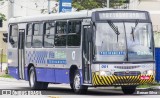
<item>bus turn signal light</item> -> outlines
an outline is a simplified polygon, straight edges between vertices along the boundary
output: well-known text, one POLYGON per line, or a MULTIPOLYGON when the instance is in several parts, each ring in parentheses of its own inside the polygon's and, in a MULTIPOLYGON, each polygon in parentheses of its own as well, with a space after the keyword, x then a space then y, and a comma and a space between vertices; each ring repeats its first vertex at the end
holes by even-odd
POLYGON ((143 80, 149 80, 150 78, 150 76, 140 76, 140 79, 143 80))

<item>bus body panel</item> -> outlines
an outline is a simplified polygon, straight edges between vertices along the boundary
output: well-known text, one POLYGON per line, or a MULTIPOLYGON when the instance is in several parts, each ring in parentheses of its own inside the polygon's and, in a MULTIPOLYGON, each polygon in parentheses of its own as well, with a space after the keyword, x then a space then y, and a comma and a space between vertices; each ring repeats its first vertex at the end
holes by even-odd
POLYGON ((150 84, 153 83, 155 79, 154 75, 147 75, 145 72, 145 71, 150 70, 155 70, 155 64, 153 63, 143 63, 139 64, 93 64, 92 67, 92 81, 93 85, 97 86, 104 85, 109 85, 107 86, 114 85, 135 85, 148 84, 146 83, 150 84), (105 76, 101 75, 100 76, 100 72, 102 72, 102 71, 107 73, 109 74, 105 76), (145 79, 142 79, 143 78, 145 79))

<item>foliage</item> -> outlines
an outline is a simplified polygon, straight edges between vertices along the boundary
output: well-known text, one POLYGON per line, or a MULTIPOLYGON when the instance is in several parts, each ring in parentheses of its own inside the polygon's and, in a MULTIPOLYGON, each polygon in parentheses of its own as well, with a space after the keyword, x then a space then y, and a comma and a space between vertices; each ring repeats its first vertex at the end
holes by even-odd
POLYGON ((5 74, 3 75, 0 76, 0 77, 7 78, 14 78, 10 76, 11 75, 5 74))
POLYGON ((5 71, 5 74, 8 74, 8 66, 5 71))
POLYGON ((5 63, 9 60, 7 60, 7 55, 4 55, 4 54, 3 55, 0 54, 0 62, 5 63), (1 56, 2 56, 2 59, 1 59, 1 56), (1 61, 2 60, 2 61, 1 61))
POLYGON ((154 35, 155 47, 160 47, 160 32, 154 32, 154 35))
POLYGON ((0 20, 2 20, 6 21, 6 16, 4 14, 0 13, 0 20))
MULTIPOLYGON (((91 9, 98 8, 102 8, 107 7, 107 0, 72 0, 72 6, 78 10, 76 11, 88 9, 90 10, 91 9)), ((125 3, 128 3, 130 1, 128 0, 110 0, 110 7, 115 8, 113 7, 119 6, 125 3)), ((60 0, 56 0, 58 1, 60 0)))
MULTIPOLYGON (((4 14, 0 13, 0 20, 2 20, 6 21, 6 16, 4 14)), ((5 0, 0 0, 0 2, 4 1, 5 0)))

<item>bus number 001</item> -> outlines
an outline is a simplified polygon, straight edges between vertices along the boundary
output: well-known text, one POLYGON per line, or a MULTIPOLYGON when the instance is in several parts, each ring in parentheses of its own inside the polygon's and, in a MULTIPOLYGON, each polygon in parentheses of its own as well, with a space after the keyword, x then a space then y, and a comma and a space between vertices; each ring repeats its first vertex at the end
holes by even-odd
POLYGON ((108 68, 108 65, 101 65, 101 68, 108 68))

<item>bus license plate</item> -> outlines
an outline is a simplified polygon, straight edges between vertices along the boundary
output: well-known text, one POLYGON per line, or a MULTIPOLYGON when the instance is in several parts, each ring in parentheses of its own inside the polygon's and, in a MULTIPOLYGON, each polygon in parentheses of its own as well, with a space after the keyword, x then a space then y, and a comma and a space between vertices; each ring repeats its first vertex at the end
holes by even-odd
POLYGON ((143 80, 149 80, 150 78, 150 76, 141 76, 140 79, 143 80))

